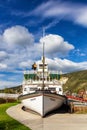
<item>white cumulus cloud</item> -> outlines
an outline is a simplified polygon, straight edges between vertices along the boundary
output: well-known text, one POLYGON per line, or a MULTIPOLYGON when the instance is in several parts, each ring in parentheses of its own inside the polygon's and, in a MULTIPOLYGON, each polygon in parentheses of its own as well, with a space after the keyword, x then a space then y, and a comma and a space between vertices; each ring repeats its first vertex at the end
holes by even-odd
POLYGON ((66 59, 54 58, 55 59, 46 58, 47 63, 48 63, 50 71, 51 70, 62 71, 63 73, 67 73, 81 70, 87 70, 87 62, 81 62, 77 63, 66 59))
POLYGON ((5 64, 0 63, 0 70, 6 69, 7 67, 7 65, 5 64))
POLYGON ((42 50, 43 43, 45 43, 45 49, 46 53, 51 54, 57 55, 58 54, 65 56, 67 54, 68 54, 69 51, 74 49, 74 46, 71 44, 67 42, 69 41, 64 41, 63 37, 62 37, 58 35, 57 35, 50 34, 40 39, 40 44, 38 46, 39 49, 42 50))
POLYGON ((6 70, 6 69, 10 70, 18 68, 20 66, 18 66, 20 62, 22 62, 28 59, 28 57, 29 59, 33 50, 34 44, 34 37, 29 31, 27 28, 22 26, 17 25, 6 29, 5 29, 3 33, 2 34, 1 36, 0 34, 0 63, 1 61, 0 65, 0 69, 6 70))
POLYGON ((19 25, 15 26, 14 26, 5 30, 2 37, 5 44, 6 47, 7 45, 8 49, 11 48, 11 49, 17 47, 24 47, 32 45, 34 42, 34 38, 32 34, 28 31, 28 29, 22 26, 17 26, 19 25))
POLYGON ((8 54, 4 51, 0 51, 0 59, 6 58, 8 54))

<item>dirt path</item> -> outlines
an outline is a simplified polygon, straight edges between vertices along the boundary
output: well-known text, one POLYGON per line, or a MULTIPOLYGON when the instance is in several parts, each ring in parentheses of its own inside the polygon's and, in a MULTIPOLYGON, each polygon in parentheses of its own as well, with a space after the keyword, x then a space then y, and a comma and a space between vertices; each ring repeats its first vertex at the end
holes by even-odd
POLYGON ((8 115, 9 115, 13 118, 17 120, 27 126, 33 130, 59 130, 57 129, 62 130, 87 130, 87 114, 58 114, 50 115, 44 118, 42 118, 38 115, 37 115, 23 111, 21 108, 22 108, 22 104, 18 104, 18 105, 11 107, 6 111, 8 115))

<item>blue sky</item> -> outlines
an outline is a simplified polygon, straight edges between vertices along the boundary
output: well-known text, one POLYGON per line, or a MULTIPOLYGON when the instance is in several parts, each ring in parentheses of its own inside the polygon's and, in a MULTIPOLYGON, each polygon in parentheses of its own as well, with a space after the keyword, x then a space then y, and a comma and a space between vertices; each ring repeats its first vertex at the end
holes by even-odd
POLYGON ((0 0, 0 89, 7 87, 15 86, 21 84, 23 79, 23 71, 28 69, 31 70, 31 66, 34 62, 35 61, 38 63, 42 55, 42 43, 45 42, 45 50, 46 60, 49 65, 49 69, 52 70, 61 71, 64 73, 87 69, 87 0, 0 0), (45 35, 46 36, 42 37, 43 33, 42 28, 44 27, 45 29, 45 35))

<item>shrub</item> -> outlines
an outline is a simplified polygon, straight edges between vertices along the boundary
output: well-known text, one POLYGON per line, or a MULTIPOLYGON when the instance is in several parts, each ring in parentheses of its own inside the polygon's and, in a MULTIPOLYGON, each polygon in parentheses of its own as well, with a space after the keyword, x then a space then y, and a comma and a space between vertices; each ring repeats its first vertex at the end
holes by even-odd
POLYGON ((0 98, 0 104, 5 103, 6 103, 6 100, 4 98, 0 98))
POLYGON ((0 104, 6 103, 9 102, 7 103, 12 103, 18 100, 14 99, 15 98, 0 98, 0 104))

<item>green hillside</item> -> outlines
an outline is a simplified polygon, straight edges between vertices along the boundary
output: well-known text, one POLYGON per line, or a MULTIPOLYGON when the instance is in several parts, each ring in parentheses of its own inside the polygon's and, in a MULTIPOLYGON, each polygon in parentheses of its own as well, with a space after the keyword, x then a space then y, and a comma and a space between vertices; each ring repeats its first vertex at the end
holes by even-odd
POLYGON ((87 90, 87 70, 82 71, 76 72, 75 72, 63 75, 63 76, 68 77, 68 80, 64 86, 63 85, 64 91, 70 90, 69 91, 73 92, 77 92, 82 89, 83 89, 87 90))
POLYGON ((0 93, 12 93, 10 94, 22 93, 22 85, 18 85, 20 86, 16 86, 9 88, 10 87, 0 90, 0 93))

